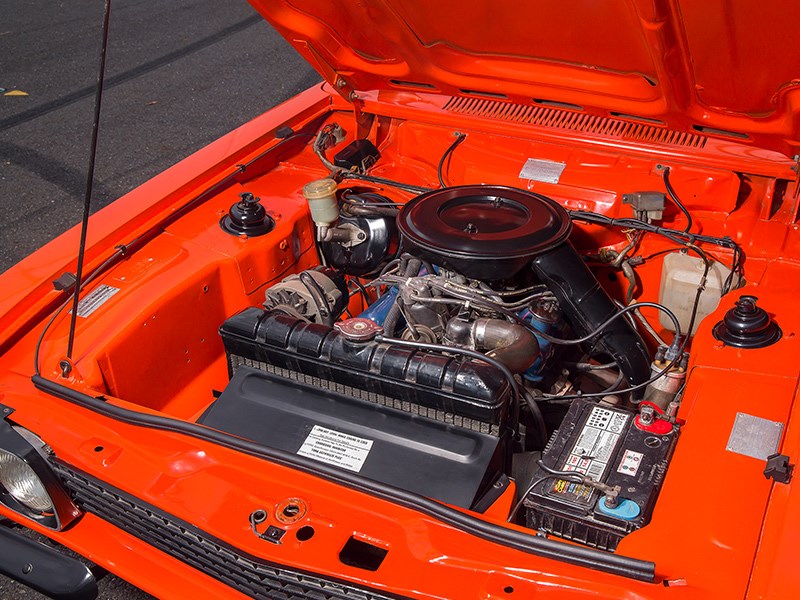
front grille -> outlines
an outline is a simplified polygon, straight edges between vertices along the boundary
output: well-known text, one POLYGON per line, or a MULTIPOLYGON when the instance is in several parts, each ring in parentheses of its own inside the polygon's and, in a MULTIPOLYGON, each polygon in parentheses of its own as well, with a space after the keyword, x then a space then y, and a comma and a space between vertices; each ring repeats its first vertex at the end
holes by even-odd
POLYGON ((195 568, 240 592, 254 598, 268 600, 388 600, 397 598, 342 582, 285 568, 243 553, 197 528, 106 484, 54 459, 50 463, 71 493, 76 504, 84 511, 95 515, 177 559, 195 568))

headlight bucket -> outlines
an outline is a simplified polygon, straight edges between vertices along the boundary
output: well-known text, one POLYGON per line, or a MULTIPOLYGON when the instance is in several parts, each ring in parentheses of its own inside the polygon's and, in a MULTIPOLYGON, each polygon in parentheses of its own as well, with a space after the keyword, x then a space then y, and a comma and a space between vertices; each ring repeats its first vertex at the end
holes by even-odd
MULTIPOLYGON (((0 504, 50 529, 61 530, 81 514, 62 485, 60 481, 48 464, 47 455, 50 450, 40 438, 31 432, 17 425, 13 425, 6 420, 0 420, 0 504)), ((12 409, 0 405, 7 419, 12 409)))

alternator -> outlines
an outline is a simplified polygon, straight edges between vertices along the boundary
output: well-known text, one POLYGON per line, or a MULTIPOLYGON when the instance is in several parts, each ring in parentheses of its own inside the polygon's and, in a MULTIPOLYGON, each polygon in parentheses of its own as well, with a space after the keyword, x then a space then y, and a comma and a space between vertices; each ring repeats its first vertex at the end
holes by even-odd
POLYGON ((327 268, 316 270, 307 270, 287 277, 267 290, 264 305, 265 309, 281 311, 306 321, 325 324, 331 326, 341 315, 349 302, 349 292, 344 277, 340 272, 327 268))

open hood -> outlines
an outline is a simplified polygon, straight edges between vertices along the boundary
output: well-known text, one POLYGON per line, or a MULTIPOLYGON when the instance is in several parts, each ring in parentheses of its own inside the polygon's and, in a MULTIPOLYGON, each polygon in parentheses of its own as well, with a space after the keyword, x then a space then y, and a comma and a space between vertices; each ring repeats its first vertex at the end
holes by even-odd
POLYGON ((403 89, 457 96, 478 96, 530 105, 554 106, 730 139, 793 156, 800 151, 800 38, 797 34, 800 4, 793 2, 752 3, 721 0, 698 2, 675 0, 625 0, 545 2, 512 2, 508 0, 360 0, 249 0, 328 81, 357 92, 403 89))

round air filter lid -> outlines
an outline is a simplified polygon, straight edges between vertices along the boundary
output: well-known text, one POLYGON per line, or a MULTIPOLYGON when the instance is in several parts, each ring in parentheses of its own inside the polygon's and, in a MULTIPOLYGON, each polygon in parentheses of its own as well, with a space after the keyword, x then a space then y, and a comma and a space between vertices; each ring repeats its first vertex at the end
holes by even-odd
POLYGON ((407 250, 417 252, 434 263, 451 268, 471 278, 492 280, 508 278, 517 273, 531 258, 560 244, 567 238, 571 230, 571 220, 563 207, 547 197, 520 189, 500 186, 477 185, 455 187, 429 192, 409 201, 398 215, 398 225, 407 250))

